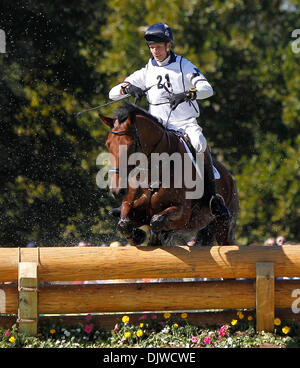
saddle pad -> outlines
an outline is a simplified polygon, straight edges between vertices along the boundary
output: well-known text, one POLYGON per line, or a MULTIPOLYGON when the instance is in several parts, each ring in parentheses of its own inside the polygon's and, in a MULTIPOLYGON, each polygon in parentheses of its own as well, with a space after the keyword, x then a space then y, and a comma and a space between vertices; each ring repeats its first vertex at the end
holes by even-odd
POLYGON ((212 165, 213 167, 214 176, 216 180, 219 179, 220 179, 220 174, 214 165, 212 165))

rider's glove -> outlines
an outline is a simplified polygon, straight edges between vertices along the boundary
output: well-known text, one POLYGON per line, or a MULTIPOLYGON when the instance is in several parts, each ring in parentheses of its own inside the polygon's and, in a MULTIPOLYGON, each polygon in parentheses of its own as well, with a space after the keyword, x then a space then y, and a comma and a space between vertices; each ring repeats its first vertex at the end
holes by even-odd
POLYGON ((173 94, 169 99, 170 105, 173 110, 181 103, 185 101, 194 100, 196 99, 196 89, 192 89, 192 88, 188 91, 176 94, 173 94))
POLYGON ((125 93, 129 94, 134 97, 140 99, 138 98, 142 98, 145 94, 144 91, 140 88, 134 85, 128 84, 122 87, 124 89, 125 93))

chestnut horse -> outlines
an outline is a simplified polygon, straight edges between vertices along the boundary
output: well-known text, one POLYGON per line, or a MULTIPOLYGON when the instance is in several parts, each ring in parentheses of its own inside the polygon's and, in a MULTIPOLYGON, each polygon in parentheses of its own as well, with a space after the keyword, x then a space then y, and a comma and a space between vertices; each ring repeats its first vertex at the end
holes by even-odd
MULTIPOLYGON (((170 154, 177 152, 182 155, 186 154, 185 146, 174 132, 165 128, 159 121, 144 110, 132 104, 124 103, 116 112, 116 118, 107 117, 99 114, 101 119, 110 129, 106 145, 114 162, 111 179, 114 184, 110 186, 111 193, 117 199, 122 200, 120 218, 118 225, 118 229, 127 239, 130 244, 135 245, 141 244, 145 239, 145 232, 138 228, 144 225, 149 225, 150 235, 149 245, 167 245, 172 234, 197 231, 196 245, 212 245, 215 237, 219 245, 226 245, 235 244, 235 232, 238 209, 238 198, 235 184, 230 174, 220 162, 212 160, 220 175, 220 179, 216 180, 217 191, 224 199, 227 206, 231 213, 231 219, 227 221, 220 221, 211 214, 209 206, 209 199, 206 195, 204 184, 204 193, 200 199, 187 199, 186 193, 188 189, 183 184, 181 188, 174 186, 174 170, 169 173, 172 177, 170 188, 166 188, 160 185, 155 189, 149 185, 142 187, 133 186, 129 179, 126 188, 120 184, 120 156, 119 147, 126 146, 128 154, 142 152, 148 157, 153 153, 161 153, 166 152, 170 154)), ((150 168, 144 168, 148 171, 147 178, 149 178, 150 168)))

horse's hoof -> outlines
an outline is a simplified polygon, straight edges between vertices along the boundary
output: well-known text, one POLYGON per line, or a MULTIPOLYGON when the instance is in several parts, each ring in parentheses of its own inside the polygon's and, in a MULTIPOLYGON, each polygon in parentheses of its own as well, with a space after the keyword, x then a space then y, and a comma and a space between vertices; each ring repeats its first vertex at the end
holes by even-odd
POLYGON ((143 243, 146 239, 146 232, 140 229, 134 229, 132 234, 131 238, 135 245, 139 245, 143 243))
POLYGON ((150 236, 147 246, 152 247, 152 246, 154 247, 161 246, 161 243, 159 239, 159 234, 154 232, 154 231, 151 230, 150 232, 150 236))
POLYGON ((163 229, 167 222, 167 214, 163 214, 161 215, 154 215, 151 220, 150 224, 151 228, 152 231, 157 232, 161 231, 163 229))
POLYGON ((125 236, 127 235, 131 235, 133 233, 134 229, 132 223, 128 220, 121 219, 118 223, 117 228, 121 233, 121 234, 125 236))

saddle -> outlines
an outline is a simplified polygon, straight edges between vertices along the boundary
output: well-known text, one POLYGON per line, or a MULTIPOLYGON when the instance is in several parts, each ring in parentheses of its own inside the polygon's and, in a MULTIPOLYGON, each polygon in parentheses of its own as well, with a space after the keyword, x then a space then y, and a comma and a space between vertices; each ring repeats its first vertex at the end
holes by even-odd
POLYGON ((167 128, 167 131, 172 133, 173 134, 178 138, 176 139, 183 140, 185 142, 188 147, 188 148, 192 154, 194 159, 196 159, 196 153, 195 149, 191 143, 190 139, 188 135, 176 130, 167 128))
MULTIPOLYGON (((183 140, 188 149, 192 155, 193 159, 193 163, 195 164, 196 160, 196 151, 194 147, 191 143, 189 136, 186 134, 176 130, 167 128, 167 131, 170 132, 176 136, 179 141, 182 140, 183 140)), ((218 171, 214 165, 212 165, 215 180, 220 179, 220 175, 218 171)))

